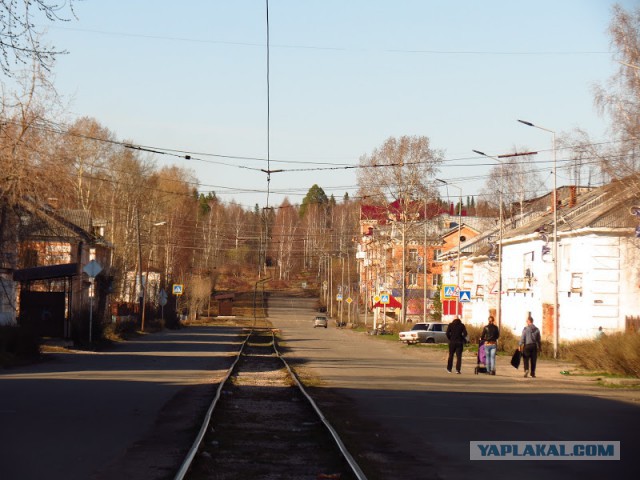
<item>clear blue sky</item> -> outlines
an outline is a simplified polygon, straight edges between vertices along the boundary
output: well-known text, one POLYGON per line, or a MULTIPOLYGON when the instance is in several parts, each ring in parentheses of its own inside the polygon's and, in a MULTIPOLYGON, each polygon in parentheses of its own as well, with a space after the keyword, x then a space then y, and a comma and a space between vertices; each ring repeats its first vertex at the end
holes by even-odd
MULTIPOLYGON (((444 150, 446 160, 438 176, 460 185, 463 195, 478 194, 490 167, 470 151, 475 148, 494 155, 511 151, 514 146, 549 151, 552 135, 516 123, 522 118, 561 133, 581 126, 597 140, 606 140, 606 125, 593 106, 592 85, 605 82, 615 68, 606 31, 613 2, 606 0, 484 0, 384 0, 270 0, 270 168, 286 170, 271 176, 269 205, 278 206, 286 194, 292 203, 299 203, 314 182, 339 199, 347 192, 356 193, 355 170, 291 171, 336 165, 357 165, 359 157, 380 146, 389 136, 426 135, 434 148, 444 150)), ((264 0, 154 0, 110 1, 86 0, 75 4, 79 20, 50 26, 47 39, 71 53, 59 59, 54 70, 57 90, 70 101, 71 117, 92 116, 122 139, 141 145, 236 157, 267 158, 266 8, 264 0)), ((193 155, 219 164, 157 156, 158 165, 173 164, 194 169, 202 191, 214 191, 221 199, 249 206, 266 204, 266 173, 237 167, 268 168, 264 161, 193 155)), ((637 2, 623 0, 622 5, 630 10, 637 2)), ((539 160, 550 160, 551 152, 542 152, 539 160)), ((559 171, 558 184, 569 182, 559 171)))

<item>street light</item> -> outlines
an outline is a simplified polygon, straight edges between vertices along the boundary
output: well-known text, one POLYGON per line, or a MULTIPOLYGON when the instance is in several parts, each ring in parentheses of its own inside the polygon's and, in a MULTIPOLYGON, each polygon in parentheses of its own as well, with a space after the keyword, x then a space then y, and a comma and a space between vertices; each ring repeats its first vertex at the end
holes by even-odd
POLYGON ((558 249, 557 220, 557 209, 558 205, 557 196, 557 165, 556 142, 556 135, 555 131, 548 129, 524 120, 516 120, 527 126, 539 129, 548 132, 552 134, 553 168, 553 230, 553 267, 554 289, 554 339, 553 343, 554 353, 554 358, 557 358, 559 337, 558 306, 558 249))
POLYGON ((457 254, 457 291, 455 312, 455 316, 458 317, 459 313, 459 302, 460 280, 461 271, 460 270, 460 254, 461 232, 461 218, 462 204, 461 187, 452 184, 441 179, 436 178, 436 182, 437 181, 448 186, 451 186, 459 190, 459 198, 458 221, 458 231, 457 254))
POLYGON ((496 314, 499 328, 501 328, 502 280, 502 253, 503 231, 503 186, 502 182, 503 174, 503 165, 502 161, 495 157, 488 155, 483 152, 477 150, 473 150, 474 153, 496 160, 500 165, 500 173, 501 183, 499 191, 499 233, 498 256, 498 295, 497 310, 496 314))
MULTIPOLYGON (((142 262, 140 265, 140 279, 142 292, 141 299, 141 331, 144 331, 145 325, 146 313, 147 291, 147 286, 149 282, 150 268, 150 264, 152 259, 153 245, 152 241, 151 244, 147 266, 146 278, 143 282, 142 271, 142 262)), ((138 243, 140 263, 142 260, 142 253, 140 241, 139 223, 138 226, 138 243)), ((167 221, 160 221, 152 223, 152 227, 164 226, 167 225, 167 221)))
POLYGON ((498 327, 501 328, 501 306, 502 296, 501 298, 502 290, 502 254, 503 232, 503 182, 504 174, 503 170, 504 164, 501 158, 513 156, 530 155, 534 155, 538 152, 528 152, 495 156, 492 156, 478 150, 473 150, 474 153, 490 158, 498 162, 500 166, 500 184, 501 188, 499 190, 499 234, 498 257, 498 294, 497 311, 496 315, 498 318, 498 327))

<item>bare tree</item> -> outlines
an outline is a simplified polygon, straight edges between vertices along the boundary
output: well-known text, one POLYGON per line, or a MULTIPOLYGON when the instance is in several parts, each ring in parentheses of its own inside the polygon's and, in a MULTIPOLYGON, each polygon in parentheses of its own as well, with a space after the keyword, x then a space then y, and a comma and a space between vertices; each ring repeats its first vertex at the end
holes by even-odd
POLYGON ((615 50, 615 58, 619 64, 617 72, 613 74, 606 86, 595 86, 595 102, 601 113, 608 114, 611 121, 611 130, 617 142, 615 149, 607 154, 607 161, 601 164, 604 171, 608 173, 612 178, 622 178, 640 171, 640 148, 638 144, 640 137, 640 6, 630 12, 625 10, 619 5, 614 5, 613 14, 609 29, 612 45, 615 50))
POLYGON ((277 262, 278 272, 278 279, 283 280, 287 280, 291 278, 292 269, 297 266, 295 253, 299 246, 299 241, 300 223, 298 213, 295 208, 289 202, 286 197, 276 212, 272 235, 271 248, 273 255, 277 262))
POLYGON ((382 204, 395 200, 407 201, 428 196, 432 190, 433 179, 443 158, 442 152, 431 148, 429 139, 424 136, 403 136, 399 138, 389 137, 379 149, 375 149, 370 155, 363 155, 360 159, 357 175, 360 198, 368 197, 382 204))
POLYGON ((398 224, 398 240, 402 247, 402 261, 396 274, 396 282, 401 286, 402 306, 401 322, 405 320, 407 275, 406 260, 406 245, 409 229, 416 226, 420 210, 426 199, 435 198, 433 183, 443 156, 442 152, 431 148, 429 139, 424 136, 403 136, 399 138, 388 138, 380 148, 373 151, 371 155, 360 157, 360 168, 357 175, 360 197, 367 198, 380 205, 389 205, 393 208, 388 212, 390 220, 398 224))
POLYGON ((65 22, 70 20, 70 16, 75 18, 74 5, 74 0, 68 0, 61 3, 44 0, 0 0, 0 67, 5 75, 12 76, 12 67, 16 64, 25 64, 32 61, 46 70, 50 70, 56 57, 67 52, 41 43, 42 32, 36 29, 36 22, 42 20, 53 22, 61 21, 65 22))
POLYGON ((535 157, 528 155, 517 156, 518 151, 528 151, 527 147, 513 148, 512 156, 505 158, 502 163, 492 168, 486 181, 483 193, 490 203, 499 203, 500 191, 502 195, 503 204, 511 215, 516 214, 515 206, 519 205, 519 213, 523 214, 524 201, 537 195, 542 181, 533 161, 535 157))

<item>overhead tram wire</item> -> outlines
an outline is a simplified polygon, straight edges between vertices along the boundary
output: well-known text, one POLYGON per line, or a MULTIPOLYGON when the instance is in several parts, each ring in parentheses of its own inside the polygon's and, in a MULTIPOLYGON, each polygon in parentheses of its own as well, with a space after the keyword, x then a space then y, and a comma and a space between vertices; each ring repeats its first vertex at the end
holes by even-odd
MULTIPOLYGON (((190 161, 196 161, 267 173, 270 181, 270 173, 333 170, 341 170, 371 168, 394 166, 399 164, 384 164, 364 165, 324 162, 309 162, 281 160, 271 160, 270 155, 270 99, 268 99, 268 121, 267 158, 199 152, 192 152, 184 150, 153 146, 139 145, 129 142, 107 139, 63 130, 61 125, 50 122, 46 125, 31 125, 30 128, 65 136, 65 135, 110 144, 137 151, 169 156, 190 161), (245 165, 220 162, 202 158, 204 156, 236 160, 267 161, 267 169, 252 167, 245 165), (272 162, 295 164, 318 165, 318 167, 270 170, 270 166, 272 162), (58 127, 53 129, 52 125, 58 127)), ((458 167, 471 167, 490 166, 494 164, 473 162, 474 163, 454 163, 458 167)), ((458 158, 446 159, 442 162, 450 166, 455 162, 466 160, 472 160, 478 157, 462 157, 458 158)), ((634 140, 621 140, 619 141, 597 142, 589 143, 588 146, 594 146, 625 142, 634 140)), ((598 163, 601 159, 596 159, 592 162, 583 160, 583 164, 598 163)), ((557 150, 568 150, 573 147, 570 145, 557 150)), ((559 159, 558 162, 572 162, 571 158, 564 160, 559 159)), ((18 123, 10 120, 4 123, 19 125, 18 123)), ((537 163, 548 163, 548 161, 541 161, 537 163)), ((410 164, 419 164, 422 162, 413 162, 410 164)), ((612 158, 612 155, 607 155, 607 158, 612 158)), ((540 152, 547 151, 541 148, 540 152)))

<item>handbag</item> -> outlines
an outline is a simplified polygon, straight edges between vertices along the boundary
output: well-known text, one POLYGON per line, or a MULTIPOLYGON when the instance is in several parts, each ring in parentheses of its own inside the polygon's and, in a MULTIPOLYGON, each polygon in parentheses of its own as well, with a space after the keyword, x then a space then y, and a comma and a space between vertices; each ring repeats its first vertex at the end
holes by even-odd
POLYGON ((511 360, 511 364, 514 368, 518 369, 520 365, 521 359, 521 355, 522 355, 519 349, 516 349, 513 354, 511 360))

